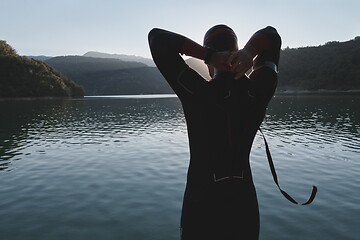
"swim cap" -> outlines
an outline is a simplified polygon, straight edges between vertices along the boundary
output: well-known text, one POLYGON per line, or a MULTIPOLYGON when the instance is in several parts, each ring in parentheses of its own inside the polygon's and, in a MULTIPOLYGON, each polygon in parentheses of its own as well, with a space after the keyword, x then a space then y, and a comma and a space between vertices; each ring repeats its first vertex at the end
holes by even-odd
POLYGON ((230 27, 226 26, 227 25, 219 24, 221 25, 216 25, 209 29, 206 33, 204 37, 203 46, 206 47, 212 48, 218 51, 228 51, 232 50, 237 47, 237 37, 235 33, 230 27))

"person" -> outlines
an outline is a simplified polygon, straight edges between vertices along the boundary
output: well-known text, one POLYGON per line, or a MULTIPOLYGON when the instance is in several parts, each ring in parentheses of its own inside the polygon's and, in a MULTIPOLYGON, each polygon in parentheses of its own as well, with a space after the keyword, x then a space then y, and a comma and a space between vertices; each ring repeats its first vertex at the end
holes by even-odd
POLYGON ((190 158, 181 216, 181 240, 209 240, 213 239, 222 240, 238 240, 242 239, 251 240, 259 238, 259 209, 249 161, 250 152, 255 135, 264 118, 267 106, 273 95, 277 85, 277 76, 281 43, 281 38, 276 29, 270 26, 261 29, 254 33, 243 48, 239 49, 235 32, 230 27, 221 24, 211 28, 205 33, 203 46, 182 35, 162 29, 154 28, 148 34, 149 45, 154 62, 181 101, 187 126, 190 152, 190 158), (189 56, 204 60, 208 67, 212 79, 208 81, 187 65, 180 54, 189 56), (253 72, 246 76, 251 67, 253 72))

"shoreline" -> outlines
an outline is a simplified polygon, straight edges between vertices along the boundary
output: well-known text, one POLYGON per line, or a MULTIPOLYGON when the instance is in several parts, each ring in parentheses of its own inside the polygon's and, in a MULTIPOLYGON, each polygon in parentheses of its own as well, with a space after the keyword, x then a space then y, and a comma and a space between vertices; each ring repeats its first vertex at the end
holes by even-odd
POLYGON ((53 96, 55 97, 47 96, 49 97, 4 97, 6 98, 0 97, 0 102, 5 101, 14 101, 12 100, 19 101, 38 100, 44 100, 67 99, 82 99, 86 96, 70 97, 69 96, 57 97, 53 96))
MULTIPOLYGON (((10 98, 12 97, 0 98, 0 102, 7 101, 19 101, 40 100, 52 100, 71 99, 76 100, 83 99, 88 98, 86 99, 105 98, 119 98, 123 99, 128 98, 167 98, 178 97, 172 93, 160 94, 130 94, 108 95, 87 95, 79 97, 16 97, 10 98)), ((335 90, 315 90, 317 91, 304 90, 294 91, 296 90, 276 91, 274 96, 290 96, 323 95, 360 95, 360 89, 355 89, 353 90, 341 90, 343 91, 335 90)))
POLYGON ((290 95, 315 94, 356 94, 360 93, 360 89, 344 90, 331 90, 321 89, 319 90, 291 90, 279 91, 275 91, 275 94, 284 95, 290 95))

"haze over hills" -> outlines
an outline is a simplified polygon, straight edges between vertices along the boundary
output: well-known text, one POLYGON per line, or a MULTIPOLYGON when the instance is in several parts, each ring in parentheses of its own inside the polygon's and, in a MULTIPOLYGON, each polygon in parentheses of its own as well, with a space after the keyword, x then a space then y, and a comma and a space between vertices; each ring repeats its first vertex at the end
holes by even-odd
POLYGON ((31 58, 35 60, 38 60, 45 61, 53 57, 50 56, 40 55, 38 56, 25 56, 23 57, 31 58))
POLYGON ((156 67, 150 67, 143 63, 137 62, 129 62, 118 59, 110 58, 99 58, 79 56, 66 56, 64 57, 55 57, 48 60, 46 62, 66 75, 84 87, 86 95, 105 95, 128 94, 145 94, 168 93, 174 93, 168 85, 156 67))
POLYGON ((195 70, 203 77, 207 80, 210 80, 211 78, 209 74, 209 72, 206 64, 202 60, 194 58, 190 58, 185 60, 186 64, 188 65, 195 70))
POLYGON ((83 55, 84 57, 103 58, 108 58, 119 59, 124 61, 137 62, 143 63, 149 66, 154 67, 155 67, 155 64, 152 59, 146 58, 139 56, 132 55, 118 54, 113 54, 105 53, 94 51, 89 51, 83 55))
POLYGON ((99 58, 79 56, 61 56, 57 57, 53 57, 45 61, 49 64, 52 65, 57 69, 62 72, 66 73, 91 72, 103 71, 107 71, 131 68, 135 68, 148 67, 146 64, 138 62, 130 62, 117 59, 109 58, 99 58))
MULTIPOLYGON (((118 54, 113 54, 100 52, 94 51, 90 51, 86 53, 81 56, 88 57, 97 58, 114 59, 118 59, 123 61, 132 62, 138 62, 146 64, 148 66, 155 67, 155 64, 152 59, 134 55, 118 54)), ((41 55, 37 56, 31 55, 27 55, 23 57, 26 57, 31 58, 35 60, 40 60, 45 61, 50 59, 54 57, 53 56, 49 56, 41 55)), ((59 57, 61 56, 57 56, 55 57, 59 57)), ((73 55, 76 56, 78 55, 73 55)))

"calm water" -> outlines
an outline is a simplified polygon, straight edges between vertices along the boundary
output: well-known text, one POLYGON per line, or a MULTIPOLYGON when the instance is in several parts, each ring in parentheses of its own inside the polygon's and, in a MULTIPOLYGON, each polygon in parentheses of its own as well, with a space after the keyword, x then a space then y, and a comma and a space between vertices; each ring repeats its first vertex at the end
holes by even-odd
MULTIPOLYGON (((179 219, 189 155, 187 141, 186 128, 181 107, 177 98, 130 98, 109 97, 71 100, 0 101, 0 239, 8 240, 19 239, 71 239, 172 240, 179 239, 179 219)), ((284 199, 273 182, 267 163, 263 142, 259 135, 255 138, 251 159, 260 205, 261 219, 261 240, 288 240, 319 239, 330 240, 359 239, 360 205, 360 96, 349 95, 345 96, 278 96, 271 101, 267 117, 262 128, 268 139, 282 187, 300 201, 304 201, 310 192, 312 183, 319 187, 318 196, 311 206, 296 206, 284 199)))

